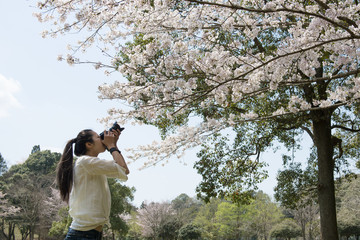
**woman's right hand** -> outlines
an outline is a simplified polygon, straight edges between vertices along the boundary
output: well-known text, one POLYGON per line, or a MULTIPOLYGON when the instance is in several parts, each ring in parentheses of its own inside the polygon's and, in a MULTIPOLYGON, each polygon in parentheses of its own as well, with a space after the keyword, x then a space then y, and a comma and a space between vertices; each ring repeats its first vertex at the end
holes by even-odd
POLYGON ((118 136, 115 135, 114 132, 108 131, 104 131, 104 140, 103 138, 102 143, 107 147, 105 148, 109 149, 113 147, 116 147, 117 139, 118 141, 118 136))

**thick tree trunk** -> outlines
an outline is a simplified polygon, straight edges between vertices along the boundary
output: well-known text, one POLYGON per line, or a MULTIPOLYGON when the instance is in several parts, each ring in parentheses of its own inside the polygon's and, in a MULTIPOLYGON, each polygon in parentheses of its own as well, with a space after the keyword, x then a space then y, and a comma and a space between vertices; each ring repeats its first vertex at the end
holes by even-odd
POLYGON ((334 186, 334 163, 333 156, 334 152, 333 148, 331 132, 331 110, 319 110, 314 114, 313 123, 313 128, 315 144, 317 148, 318 166, 318 197, 320 212, 321 235, 323 240, 338 240, 337 222, 336 215, 335 193, 334 186))

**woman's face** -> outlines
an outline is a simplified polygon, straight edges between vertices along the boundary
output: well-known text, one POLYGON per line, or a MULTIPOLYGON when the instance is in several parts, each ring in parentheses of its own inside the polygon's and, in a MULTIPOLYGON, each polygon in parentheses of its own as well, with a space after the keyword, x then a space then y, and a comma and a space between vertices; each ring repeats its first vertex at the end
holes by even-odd
POLYGON ((104 152, 106 149, 100 137, 96 132, 92 131, 92 137, 93 143, 89 144, 87 148, 88 148, 88 154, 91 154, 92 156, 96 156, 100 153, 104 152))

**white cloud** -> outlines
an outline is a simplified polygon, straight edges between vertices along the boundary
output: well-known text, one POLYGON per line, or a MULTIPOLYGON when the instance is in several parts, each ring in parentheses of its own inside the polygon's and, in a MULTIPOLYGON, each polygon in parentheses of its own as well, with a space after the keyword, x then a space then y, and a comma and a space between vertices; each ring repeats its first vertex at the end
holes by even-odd
POLYGON ((0 74, 0 118, 1 118, 9 116, 9 110, 13 108, 17 108, 22 107, 20 103, 16 98, 14 94, 21 90, 21 84, 17 81, 10 78, 10 79, 7 78, 0 74))

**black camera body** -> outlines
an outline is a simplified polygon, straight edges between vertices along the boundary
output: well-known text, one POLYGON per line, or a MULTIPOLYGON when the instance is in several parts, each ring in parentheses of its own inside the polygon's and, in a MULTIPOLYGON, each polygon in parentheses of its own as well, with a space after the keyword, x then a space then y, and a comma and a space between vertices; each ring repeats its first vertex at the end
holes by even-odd
MULTIPOLYGON (((120 132, 124 130, 126 128, 120 127, 119 123, 118 125, 116 121, 113 125, 108 131, 116 130, 120 130, 120 132)), ((103 132, 99 134, 101 139, 103 140, 104 138, 104 132, 103 132)))

